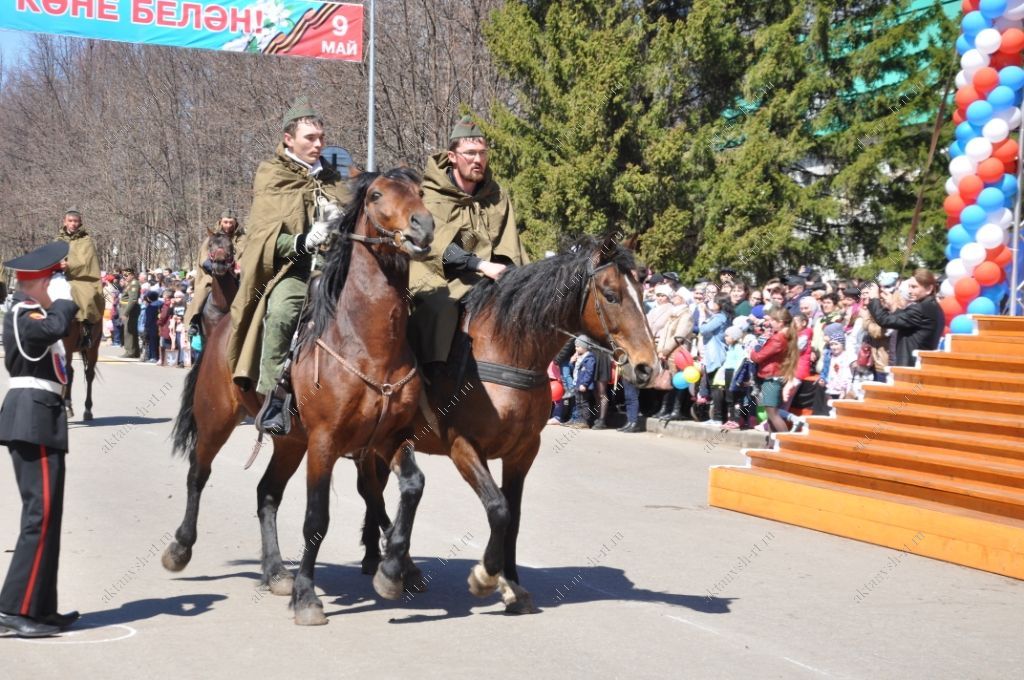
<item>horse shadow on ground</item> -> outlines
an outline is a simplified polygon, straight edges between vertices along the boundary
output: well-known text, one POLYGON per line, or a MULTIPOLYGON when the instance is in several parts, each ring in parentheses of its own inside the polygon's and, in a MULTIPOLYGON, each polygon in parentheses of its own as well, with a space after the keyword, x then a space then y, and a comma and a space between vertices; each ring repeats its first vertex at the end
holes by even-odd
POLYGON ((96 418, 90 421, 81 421, 77 420, 68 423, 69 430, 84 428, 110 427, 127 426, 137 426, 152 425, 169 422, 173 419, 168 417, 162 418, 152 418, 137 416, 109 416, 96 418))
MULTIPOLYGON (((425 593, 405 591, 398 600, 390 601, 381 599, 372 588, 372 577, 362 574, 359 563, 336 564, 318 563, 315 578, 329 617, 347 615, 380 608, 394 610, 395 616, 388 622, 398 624, 447 620, 479 614, 505 615, 499 594, 478 598, 469 593, 466 578, 477 561, 466 559, 414 558, 429 588, 425 593), (481 612, 473 610, 496 607, 500 609, 481 612), (409 613, 409 609, 430 611, 409 613)), ((711 614, 727 614, 734 598, 662 592, 640 588, 628 578, 623 570, 605 566, 570 566, 539 569, 520 566, 519 571, 522 584, 531 594, 535 606, 541 610, 592 602, 615 601, 660 604, 711 614)), ((179 577, 181 581, 207 582, 235 578, 251 579, 255 586, 260 578, 257 560, 234 560, 227 563, 229 567, 256 566, 256 571, 243 570, 215 575, 179 577)), ((281 596, 280 601, 287 605, 287 598, 281 596)), ((288 565, 293 573, 297 565, 288 565)))
POLYGON ((216 594, 193 594, 166 598, 152 598, 123 603, 119 608, 115 609, 83 613, 79 622, 74 628, 77 630, 106 627, 122 624, 128 624, 148 619, 161 615, 188 617, 195 617, 210 611, 214 603, 226 599, 226 595, 216 594))

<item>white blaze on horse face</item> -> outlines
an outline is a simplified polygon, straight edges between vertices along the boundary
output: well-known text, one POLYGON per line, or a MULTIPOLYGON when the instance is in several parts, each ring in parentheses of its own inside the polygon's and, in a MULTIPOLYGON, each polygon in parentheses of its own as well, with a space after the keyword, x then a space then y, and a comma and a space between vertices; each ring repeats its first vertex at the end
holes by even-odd
POLYGON ((636 288, 629 280, 625 274, 622 274, 623 280, 626 288, 629 292, 630 297, 634 301, 641 316, 644 320, 644 327, 647 332, 648 337, 652 345, 654 344, 654 339, 649 325, 646 321, 646 314, 644 313, 643 306, 639 298, 636 288))

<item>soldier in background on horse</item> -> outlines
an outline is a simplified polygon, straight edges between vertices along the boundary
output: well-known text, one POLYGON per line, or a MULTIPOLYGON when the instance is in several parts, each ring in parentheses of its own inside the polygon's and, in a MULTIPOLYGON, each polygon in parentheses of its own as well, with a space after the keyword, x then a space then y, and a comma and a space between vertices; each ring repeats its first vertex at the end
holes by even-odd
POLYGON ((68 429, 63 397, 66 380, 63 340, 78 310, 64 281, 54 279, 54 290, 59 282, 67 299, 51 299, 50 280, 68 253, 68 244, 58 240, 4 264, 17 272, 19 287, 14 306, 3 322, 5 366, 11 377, 8 391, 0 408, 0 443, 9 448, 22 501, 21 530, 0 595, 0 631, 9 630, 22 637, 52 636, 78 619, 78 612, 62 615, 57 612, 57 582, 65 476, 65 455, 68 449, 68 429))
POLYGON ((300 97, 282 119, 283 137, 274 158, 261 162, 256 172, 244 255, 241 261, 241 283, 231 309, 232 334, 229 341, 228 358, 234 381, 246 390, 255 383, 257 392, 267 398, 256 423, 262 431, 284 431, 291 419, 285 412, 286 385, 278 386, 307 293, 308 282, 314 269, 314 255, 327 239, 329 223, 338 217, 350 198, 348 187, 336 169, 321 160, 320 153, 325 144, 324 122, 305 97, 300 97))
POLYGON ((74 209, 70 209, 64 215, 57 239, 69 243, 69 251, 65 268, 65 275, 71 286, 73 299, 78 307, 77 319, 82 325, 80 347, 87 348, 100 337, 93 337, 93 327, 99 324, 101 337, 104 303, 100 273, 100 265, 94 242, 85 230, 81 213, 74 209))
POLYGON ((195 335, 201 332, 201 318, 203 308, 212 289, 212 279, 207 269, 210 235, 221 233, 230 237, 234 246, 235 269, 238 270, 238 262, 241 258, 243 237, 246 231, 241 227, 237 215, 233 209, 228 208, 223 211, 217 224, 213 229, 209 230, 200 247, 196 261, 198 265, 196 270, 192 297, 185 315, 185 319, 189 326, 189 335, 195 335))
POLYGON ((434 218, 436 230, 429 260, 411 262, 410 278, 414 307, 411 319, 411 338, 418 357, 425 363, 446 362, 459 319, 459 302, 475 284, 484 278, 497 279, 508 265, 522 266, 529 260, 520 242, 513 207, 508 195, 494 179, 488 166, 488 144, 483 132, 470 116, 464 116, 451 132, 449 149, 428 159, 423 180, 424 202, 434 218))

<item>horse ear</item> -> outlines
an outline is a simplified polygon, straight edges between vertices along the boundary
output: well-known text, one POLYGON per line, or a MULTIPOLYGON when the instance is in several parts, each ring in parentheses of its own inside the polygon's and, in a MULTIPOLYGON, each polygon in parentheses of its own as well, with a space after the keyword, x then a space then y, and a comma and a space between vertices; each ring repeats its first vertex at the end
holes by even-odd
POLYGON ((595 267, 611 262, 618 248, 618 244, 615 235, 608 235, 601 241, 601 245, 594 254, 594 261, 595 267))
POLYGON ((636 252, 639 239, 639 234, 634 233, 625 238, 622 242, 623 247, 631 251, 636 252))
POLYGON ((363 169, 354 164, 349 165, 348 172, 349 178, 354 178, 363 173, 363 169))

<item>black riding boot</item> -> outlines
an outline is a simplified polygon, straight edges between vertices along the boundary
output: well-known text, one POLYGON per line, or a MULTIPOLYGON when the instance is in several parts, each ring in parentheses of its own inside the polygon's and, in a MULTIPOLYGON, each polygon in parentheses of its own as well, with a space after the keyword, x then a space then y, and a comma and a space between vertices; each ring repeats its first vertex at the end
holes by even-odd
POLYGON ((92 345, 93 340, 92 337, 92 322, 88 321, 83 321, 81 324, 81 332, 79 342, 80 349, 89 349, 92 345))
POLYGON ((685 400, 682 391, 673 390, 676 394, 676 398, 675 405, 671 413, 667 419, 670 420, 684 420, 685 416, 683 411, 685 400))
POLYGON ((665 419, 669 417, 672 412, 672 407, 675 390, 667 390, 662 399, 662 403, 661 410, 653 417, 657 419, 665 419))
POLYGON ((293 398, 290 380, 291 359, 285 361, 281 376, 274 388, 267 396, 255 419, 255 425, 258 431, 265 434, 281 436, 286 435, 291 431, 292 405, 293 398))

